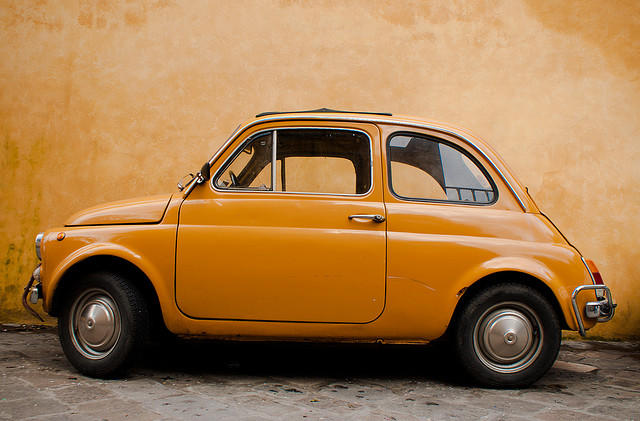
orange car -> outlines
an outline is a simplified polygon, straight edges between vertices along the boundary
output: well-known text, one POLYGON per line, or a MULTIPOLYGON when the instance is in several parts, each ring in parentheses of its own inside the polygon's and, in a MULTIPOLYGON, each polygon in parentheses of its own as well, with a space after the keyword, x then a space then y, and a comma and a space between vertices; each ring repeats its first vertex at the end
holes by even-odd
POLYGON ((197 335, 227 339, 294 340, 401 343, 425 343, 446 336, 465 370, 480 384, 491 386, 527 386, 542 376, 557 358, 563 328, 581 332, 613 317, 615 304, 594 263, 583 258, 538 207, 491 147, 469 133, 441 124, 383 113, 356 113, 322 109, 313 111, 261 114, 238 128, 216 154, 172 194, 122 201, 98 206, 76 213, 63 226, 43 232, 36 237, 36 251, 41 260, 25 290, 24 305, 43 299, 44 311, 58 318, 60 340, 67 358, 80 372, 92 376, 106 376, 122 370, 132 361, 153 329, 167 329, 174 334, 197 335))

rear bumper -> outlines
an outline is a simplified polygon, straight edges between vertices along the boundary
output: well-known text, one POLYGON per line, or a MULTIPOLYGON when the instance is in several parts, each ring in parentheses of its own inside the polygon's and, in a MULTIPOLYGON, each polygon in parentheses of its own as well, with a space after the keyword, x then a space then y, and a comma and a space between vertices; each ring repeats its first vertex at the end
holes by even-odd
POLYGON ((583 313, 577 303, 577 297, 580 292, 586 290, 595 290, 598 297, 597 291, 604 292, 604 296, 596 301, 587 302, 584 307, 584 316, 590 320, 594 320, 598 323, 607 322, 613 318, 617 304, 614 304, 610 288, 604 285, 582 285, 574 289, 571 296, 571 301, 573 310, 577 323, 580 335, 584 336, 586 335, 583 318, 583 313))

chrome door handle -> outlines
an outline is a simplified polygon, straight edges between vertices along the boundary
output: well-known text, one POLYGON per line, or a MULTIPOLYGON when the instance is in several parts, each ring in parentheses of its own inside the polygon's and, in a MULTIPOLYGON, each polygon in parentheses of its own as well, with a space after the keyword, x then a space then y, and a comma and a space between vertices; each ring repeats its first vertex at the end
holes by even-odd
POLYGON ((355 215, 351 215, 347 218, 350 220, 357 219, 368 219, 372 221, 377 223, 381 223, 385 221, 385 217, 381 215, 363 214, 357 214, 355 215))

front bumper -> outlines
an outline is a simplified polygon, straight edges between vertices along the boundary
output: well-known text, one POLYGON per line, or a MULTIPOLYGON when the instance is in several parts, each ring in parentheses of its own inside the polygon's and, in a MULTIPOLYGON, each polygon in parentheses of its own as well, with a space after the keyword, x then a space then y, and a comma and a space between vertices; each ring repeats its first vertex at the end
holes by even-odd
POLYGON ((588 290, 604 291, 604 296, 597 301, 588 302, 585 304, 584 311, 586 318, 593 319, 598 323, 607 322, 613 318, 617 304, 614 304, 610 289, 604 285, 582 285, 576 288, 575 288, 571 296, 571 302, 578 326, 579 332, 581 336, 586 336, 582 314, 577 303, 577 296, 581 291, 588 290))
POLYGON ((40 281, 40 272, 41 266, 39 263, 33 272, 25 288, 22 297, 22 303, 25 309, 35 317, 44 323, 44 319, 28 304, 27 298, 29 297, 29 301, 35 305, 42 296, 42 287, 40 281))

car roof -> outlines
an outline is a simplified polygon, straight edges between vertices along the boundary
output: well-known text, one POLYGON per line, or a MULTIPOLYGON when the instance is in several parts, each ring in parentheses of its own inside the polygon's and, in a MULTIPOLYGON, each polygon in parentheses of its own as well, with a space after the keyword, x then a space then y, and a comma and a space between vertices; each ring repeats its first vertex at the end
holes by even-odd
POLYGON ((463 133, 468 136, 475 137, 470 130, 455 126, 444 122, 426 119, 413 116, 393 114, 386 112, 355 111, 343 110, 338 110, 327 108, 295 111, 275 111, 259 113, 239 126, 245 128, 262 122, 273 121, 282 121, 290 119, 297 120, 303 119, 318 120, 359 121, 363 122, 397 124, 412 126, 428 126, 433 129, 440 130, 455 134, 457 136, 463 133))

